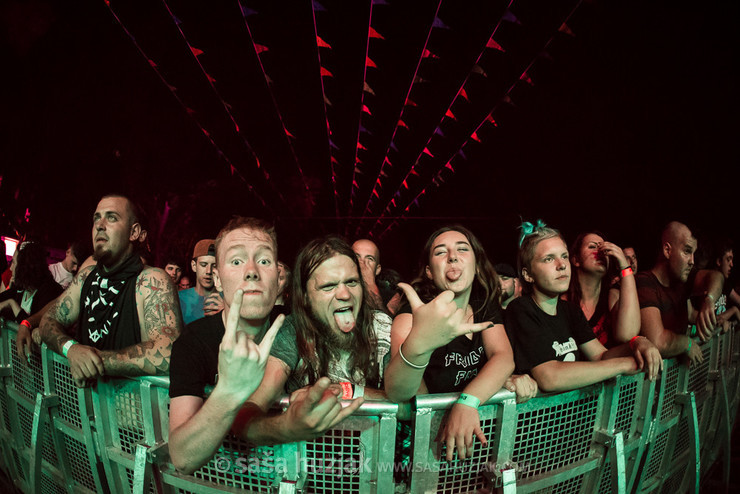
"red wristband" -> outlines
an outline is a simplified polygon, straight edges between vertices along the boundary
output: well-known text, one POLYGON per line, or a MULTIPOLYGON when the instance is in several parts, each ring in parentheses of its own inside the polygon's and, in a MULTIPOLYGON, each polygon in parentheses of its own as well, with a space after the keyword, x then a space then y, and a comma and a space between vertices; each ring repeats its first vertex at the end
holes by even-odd
POLYGON ((29 321, 24 319, 18 324, 25 326, 29 329, 32 329, 32 327, 29 321))
POLYGON ((629 345, 632 350, 632 345, 635 340, 641 336, 638 336, 640 335, 636 336, 630 339, 629 344, 629 345))
POLYGON ((341 382, 340 384, 342 388, 343 392, 341 398, 347 400, 347 399, 351 399, 353 396, 353 391, 352 384, 349 382, 341 382))
POLYGON ((624 268, 621 272, 621 278, 624 278, 628 276, 633 274, 633 271, 631 267, 626 267, 628 268, 624 268))

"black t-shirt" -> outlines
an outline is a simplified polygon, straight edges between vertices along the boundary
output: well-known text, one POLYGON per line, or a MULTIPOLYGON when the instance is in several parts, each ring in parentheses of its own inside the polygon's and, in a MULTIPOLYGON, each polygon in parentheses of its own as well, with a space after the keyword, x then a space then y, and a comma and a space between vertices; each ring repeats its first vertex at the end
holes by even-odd
POLYGON ((506 312, 506 330, 513 349, 517 373, 529 373, 531 369, 543 363, 554 360, 565 361, 585 360, 578 347, 594 339, 594 334, 580 308, 558 298, 556 315, 552 316, 541 310, 530 296, 523 296, 512 301, 508 306, 506 312))
POLYGON ((693 282, 693 275, 687 283, 675 283, 670 287, 664 287, 651 271, 641 271, 636 276, 636 282, 640 308, 655 307, 659 309, 664 328, 679 334, 685 334, 689 323, 687 304, 693 282))
MULTIPOLYGON (((424 381, 429 393, 442 393, 462 391, 468 383, 474 379, 488 360, 484 349, 482 336, 481 332, 475 332, 470 339, 463 335, 457 337, 445 346, 437 348, 432 354, 428 365, 424 373, 424 381)), ((490 321, 496 324, 504 324, 500 309, 494 306, 490 306, 479 316, 474 314, 474 322, 490 321)), ((411 313, 410 304, 405 304, 398 313, 411 313)))
MULTIPOLYGON (((43 282, 34 295, 30 309, 30 314, 21 308, 17 316, 14 315, 12 309, 8 308, 2 312, 1 316, 19 323, 25 319, 41 310, 52 300, 58 297, 63 291, 62 287, 51 277, 47 277, 43 282)), ((12 286, 0 294, 0 302, 10 299, 14 299, 20 307, 22 302, 24 291, 23 289, 17 289, 12 286)))
MULTIPOLYGON (((225 332, 225 327, 222 320, 222 312, 196 320, 187 325, 186 329, 173 344, 170 365, 170 384, 169 393, 171 398, 187 395, 205 398, 205 387, 215 385, 217 381, 219 347, 225 332)), ((273 309, 269 319, 255 339, 256 343, 260 343, 271 323, 280 313, 280 309, 273 309)))

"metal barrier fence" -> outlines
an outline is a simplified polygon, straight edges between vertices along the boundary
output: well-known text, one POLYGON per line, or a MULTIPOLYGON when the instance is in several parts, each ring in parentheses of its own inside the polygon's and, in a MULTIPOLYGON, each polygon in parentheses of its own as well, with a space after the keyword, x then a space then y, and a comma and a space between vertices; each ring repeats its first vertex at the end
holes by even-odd
POLYGON ((445 461, 445 447, 434 440, 447 411, 458 395, 452 394, 419 396, 409 405, 367 401, 357 412, 319 439, 260 448, 229 436, 211 461, 191 476, 176 472, 168 458, 168 378, 103 379, 93 388, 78 389, 72 381, 66 359, 44 347, 26 362, 18 357, 15 346, 16 324, 0 320, 0 466, 23 493, 149 493, 282 492, 344 493, 435 492, 449 494, 493 491, 530 493, 698 492, 701 476, 720 457, 726 481, 729 475, 730 434, 740 399, 740 338, 732 332, 717 336, 703 345, 704 363, 689 368, 682 360, 668 359, 658 382, 645 381, 642 374, 620 377, 582 389, 558 394, 543 394, 524 404, 516 405, 513 393, 501 391, 480 408, 481 426, 489 441, 485 447, 478 445, 471 459, 445 461))

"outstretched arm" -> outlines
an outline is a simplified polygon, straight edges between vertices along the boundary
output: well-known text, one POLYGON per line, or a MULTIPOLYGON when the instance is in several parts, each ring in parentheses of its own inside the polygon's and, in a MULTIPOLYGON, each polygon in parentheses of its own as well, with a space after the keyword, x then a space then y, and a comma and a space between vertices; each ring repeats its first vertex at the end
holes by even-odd
POLYGON ((142 342, 121 350, 100 352, 104 365, 106 374, 131 376, 148 375, 162 375, 168 373, 172 344, 181 332, 182 320, 177 293, 168 275, 161 269, 148 267, 141 272, 137 281, 136 295, 137 307, 141 329, 142 342))
POLYGON ((693 345, 689 336, 678 334, 665 328, 662 322, 660 311, 657 307, 646 307, 641 309, 641 334, 648 338, 657 348, 663 358, 667 358, 679 355, 686 352, 693 363, 700 363, 703 359, 703 355, 698 345, 693 345))

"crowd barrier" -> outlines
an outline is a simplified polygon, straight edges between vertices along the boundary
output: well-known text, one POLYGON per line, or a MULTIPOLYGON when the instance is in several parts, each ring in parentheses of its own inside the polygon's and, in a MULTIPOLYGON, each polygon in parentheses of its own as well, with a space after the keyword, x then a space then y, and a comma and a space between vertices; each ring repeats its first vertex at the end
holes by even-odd
POLYGON ((680 359, 664 359, 664 369, 658 381, 646 381, 643 374, 624 376, 581 389, 557 394, 543 394, 524 404, 516 404, 514 394, 502 390, 480 408, 481 426, 488 440, 487 446, 477 445, 471 459, 446 461, 444 446, 434 440, 448 408, 455 402, 456 394, 418 396, 410 405, 368 401, 356 413, 316 440, 258 448, 229 436, 211 461, 192 475, 179 474, 168 460, 168 378, 102 379, 92 388, 76 388, 65 359, 44 346, 27 361, 18 357, 15 347, 16 324, 0 320, 1 335, 0 368, 0 466, 23 493, 212 493, 221 492, 462 493, 497 491, 511 493, 697 492, 705 470, 719 459, 728 482, 730 438, 740 392, 740 339, 732 332, 717 336, 701 346, 705 362, 689 367, 680 359))

